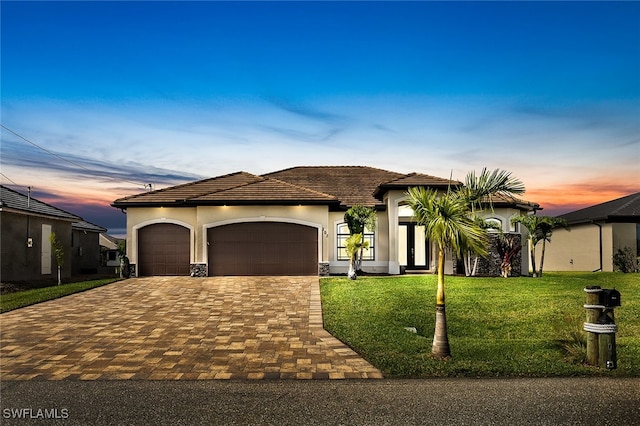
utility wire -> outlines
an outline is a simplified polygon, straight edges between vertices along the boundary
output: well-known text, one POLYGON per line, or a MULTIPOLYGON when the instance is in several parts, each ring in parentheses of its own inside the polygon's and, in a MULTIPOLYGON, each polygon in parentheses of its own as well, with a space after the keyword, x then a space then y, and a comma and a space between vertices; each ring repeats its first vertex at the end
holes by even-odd
MULTIPOLYGON (((73 165, 80 168, 90 172, 96 172, 80 164, 65 158, 60 155, 53 152, 33 142, 21 135, 2 124, 0 124, 1 128, 11 133, 22 140, 35 147, 57 158, 73 165)), ((133 184, 137 186, 142 186, 146 188, 152 186, 149 184, 142 184, 124 179, 115 178, 108 176, 106 177, 112 180, 125 182, 133 184)))
POLYGON ((17 186, 22 186, 18 184, 11 179, 6 175, 4 173, 0 172, 0 175, 4 177, 10 182, 14 185, 17 186))

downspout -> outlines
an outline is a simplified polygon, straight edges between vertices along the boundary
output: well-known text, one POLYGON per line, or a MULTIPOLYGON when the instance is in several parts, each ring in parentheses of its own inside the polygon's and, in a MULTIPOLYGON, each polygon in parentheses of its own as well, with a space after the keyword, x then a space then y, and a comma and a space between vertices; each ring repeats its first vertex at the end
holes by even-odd
POLYGON ((591 272, 595 272, 602 271, 603 265, 603 255, 602 234, 602 226, 594 221, 590 222, 599 228, 599 268, 591 272))

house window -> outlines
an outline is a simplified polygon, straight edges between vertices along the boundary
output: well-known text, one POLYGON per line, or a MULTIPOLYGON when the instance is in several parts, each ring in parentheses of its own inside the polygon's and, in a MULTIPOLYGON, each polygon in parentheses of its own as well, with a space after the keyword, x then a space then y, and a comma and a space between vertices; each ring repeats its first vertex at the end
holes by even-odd
MULTIPOLYGON (((338 250, 337 259, 339 261, 348 261, 349 257, 345 248, 345 241, 350 235, 348 227, 346 223, 337 224, 337 252, 338 250)), ((363 251, 363 261, 371 261, 375 260, 375 234, 365 227, 364 240, 369 243, 368 249, 363 251)))

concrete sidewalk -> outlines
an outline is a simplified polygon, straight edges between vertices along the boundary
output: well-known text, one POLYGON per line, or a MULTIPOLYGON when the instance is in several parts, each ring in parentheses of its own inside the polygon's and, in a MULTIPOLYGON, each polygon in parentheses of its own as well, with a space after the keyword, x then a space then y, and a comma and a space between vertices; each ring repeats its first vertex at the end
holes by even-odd
POLYGON ((381 378, 382 374, 357 354, 323 329, 318 277, 227 277, 205 278, 177 277, 150 277, 126 280, 81 293, 20 309, 0 315, 2 329, 0 373, 3 381, 39 379, 55 380, 138 379, 163 380, 241 379, 344 379, 381 378))

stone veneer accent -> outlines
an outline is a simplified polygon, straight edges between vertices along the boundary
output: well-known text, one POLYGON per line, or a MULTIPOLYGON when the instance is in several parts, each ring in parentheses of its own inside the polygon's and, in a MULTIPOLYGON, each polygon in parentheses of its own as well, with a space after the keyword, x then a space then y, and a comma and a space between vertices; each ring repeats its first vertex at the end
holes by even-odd
POLYGON ((190 276, 193 277, 206 277, 208 276, 207 271, 207 264, 199 263, 192 263, 194 264, 190 264, 190 276))
POLYGON ((327 262, 320 262, 318 268, 319 277, 320 276, 327 276, 330 274, 330 270, 329 263, 327 262))
POLYGON ((137 277, 137 275, 136 264, 129 264, 129 278, 133 278, 137 277))

